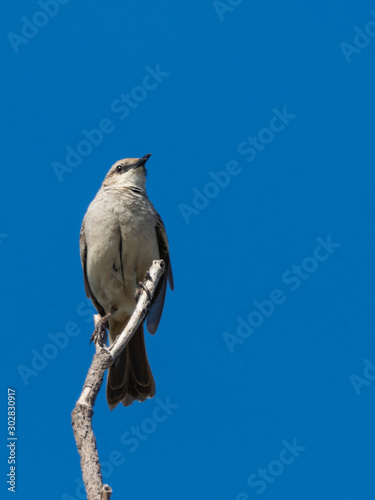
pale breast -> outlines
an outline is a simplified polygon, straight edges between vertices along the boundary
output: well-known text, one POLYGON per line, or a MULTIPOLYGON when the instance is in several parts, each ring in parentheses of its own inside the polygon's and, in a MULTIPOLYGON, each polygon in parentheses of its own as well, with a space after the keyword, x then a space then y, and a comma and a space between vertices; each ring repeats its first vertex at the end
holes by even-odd
POLYGON ((99 192, 87 211, 85 226, 87 245, 87 275, 90 286, 96 298, 106 311, 114 306, 130 314, 135 306, 134 295, 138 282, 143 280, 146 272, 151 265, 152 261, 159 258, 159 252, 155 226, 156 217, 152 206, 146 197, 131 193, 106 190, 105 194, 99 192))

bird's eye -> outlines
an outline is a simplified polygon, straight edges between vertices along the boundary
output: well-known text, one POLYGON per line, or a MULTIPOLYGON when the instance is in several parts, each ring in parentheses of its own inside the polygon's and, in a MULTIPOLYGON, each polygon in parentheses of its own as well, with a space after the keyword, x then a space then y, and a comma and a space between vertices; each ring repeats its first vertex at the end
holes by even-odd
POLYGON ((119 172, 123 171, 122 170, 122 166, 120 165, 119 165, 116 167, 116 171, 119 172))

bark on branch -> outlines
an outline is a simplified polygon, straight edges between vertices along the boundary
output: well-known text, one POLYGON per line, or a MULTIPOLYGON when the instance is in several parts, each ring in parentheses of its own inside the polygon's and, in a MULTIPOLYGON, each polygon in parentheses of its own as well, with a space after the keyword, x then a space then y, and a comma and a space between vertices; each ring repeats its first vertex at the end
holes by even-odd
MULTIPOLYGON (((154 261, 140 291, 136 308, 126 327, 109 348, 100 346, 96 341, 96 352, 89 370, 80 396, 72 413, 72 425, 77 446, 81 459, 81 468, 88 500, 110 500, 112 489, 107 485, 103 485, 101 469, 96 444, 96 439, 92 427, 93 407, 103 382, 104 373, 114 362, 127 345, 139 325, 144 319, 147 313, 159 280, 163 273, 165 266, 163 260, 154 261)), ((101 316, 95 315, 95 324, 101 316)))

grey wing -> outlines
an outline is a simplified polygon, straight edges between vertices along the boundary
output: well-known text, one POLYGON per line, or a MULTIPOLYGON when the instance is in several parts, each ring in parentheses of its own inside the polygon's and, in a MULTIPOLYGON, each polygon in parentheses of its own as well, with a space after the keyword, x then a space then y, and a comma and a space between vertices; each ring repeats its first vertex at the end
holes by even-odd
POLYGON ((169 245, 166 233, 165 227, 160 216, 156 212, 157 218, 157 223, 155 228, 159 247, 160 258, 164 260, 165 264, 165 270, 158 284, 147 318, 147 328, 150 333, 154 334, 158 327, 162 313, 164 304, 167 286, 168 281, 172 291, 174 288, 172 270, 169 252, 169 245))
POLYGON ((105 316, 105 310, 100 304, 95 297, 91 289, 88 281, 86 267, 87 269, 87 244, 85 234, 85 218, 84 218, 81 229, 80 234, 80 254, 83 271, 85 291, 87 297, 91 299, 95 307, 101 316, 105 316))

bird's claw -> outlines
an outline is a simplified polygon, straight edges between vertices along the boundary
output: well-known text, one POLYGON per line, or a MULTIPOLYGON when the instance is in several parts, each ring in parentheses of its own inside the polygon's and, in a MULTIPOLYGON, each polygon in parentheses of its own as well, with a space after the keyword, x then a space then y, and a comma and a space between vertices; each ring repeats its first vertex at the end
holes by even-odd
POLYGON ((138 299, 140 295, 140 290, 143 289, 146 293, 150 302, 151 298, 151 294, 149 290, 146 285, 142 282, 140 282, 138 286, 138 289, 136 295, 136 299, 138 299))
POLYGON ((98 344, 102 347, 106 344, 107 338, 108 318, 109 318, 111 314, 109 313, 100 319, 97 323, 95 327, 95 329, 92 335, 91 334, 90 343, 94 341, 94 344, 98 344))

